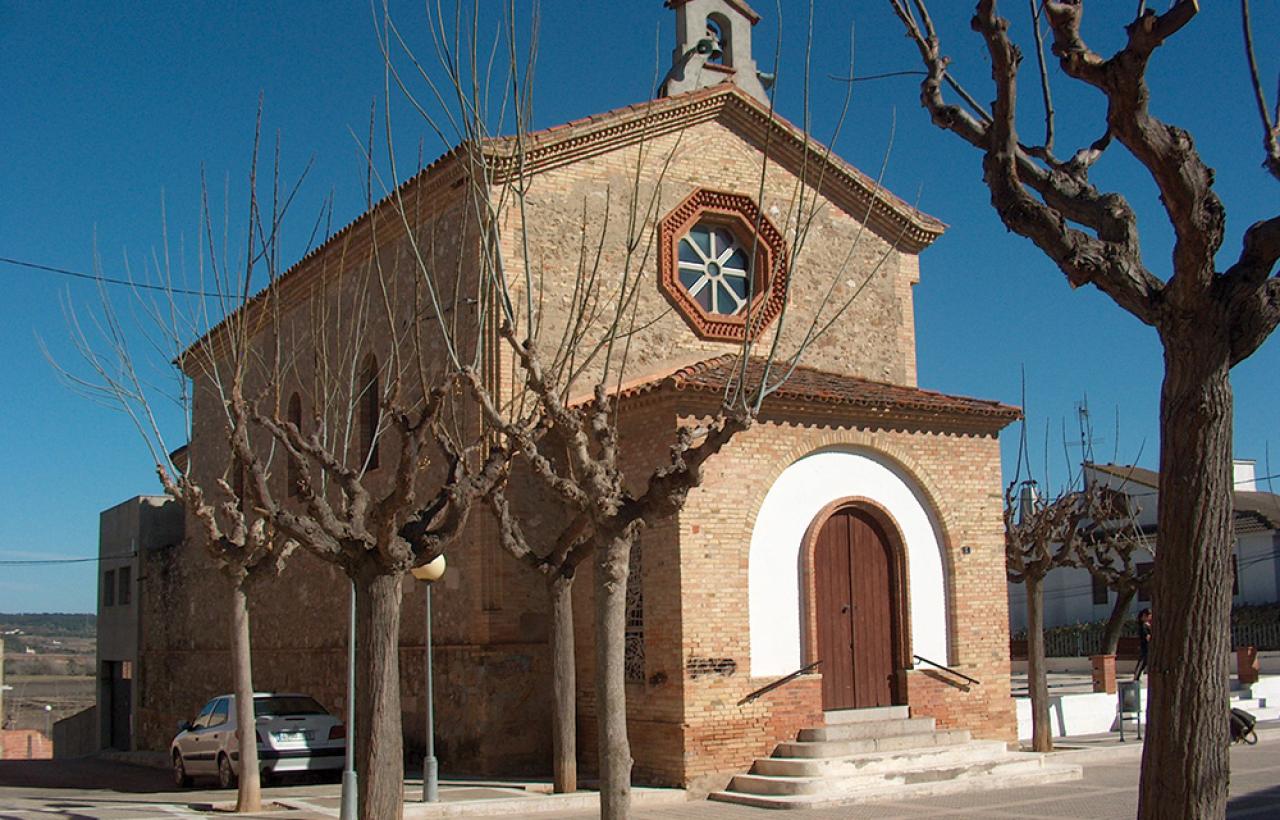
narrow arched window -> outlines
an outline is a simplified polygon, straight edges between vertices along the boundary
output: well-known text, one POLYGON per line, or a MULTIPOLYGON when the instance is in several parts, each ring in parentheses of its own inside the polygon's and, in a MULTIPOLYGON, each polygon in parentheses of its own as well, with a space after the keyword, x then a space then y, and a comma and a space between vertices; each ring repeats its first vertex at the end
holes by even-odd
MULTIPOLYGON (((296 457, 290 454, 287 465, 287 493, 289 497, 298 497, 301 492, 301 466, 296 457)), ((297 429, 299 434, 303 434, 302 425, 302 411, 300 395, 295 391, 289 398, 287 408, 287 421, 297 429)))
POLYGON ((641 683, 645 681, 645 630, 641 543, 638 536, 632 545, 629 558, 629 570, 626 592, 626 618, 624 636, 624 667, 625 681, 629 683, 641 683))
POLYGON ((371 354, 365 358, 360 371, 356 398, 360 449, 363 464, 369 472, 379 467, 379 458, 377 434, 380 415, 380 391, 378 367, 376 358, 371 354))

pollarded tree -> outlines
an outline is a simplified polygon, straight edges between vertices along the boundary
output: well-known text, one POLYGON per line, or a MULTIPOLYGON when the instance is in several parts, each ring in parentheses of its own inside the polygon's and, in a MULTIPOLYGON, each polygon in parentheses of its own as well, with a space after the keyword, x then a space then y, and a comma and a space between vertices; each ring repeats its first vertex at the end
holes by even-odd
MULTIPOLYGON (((278 257, 278 226, 287 211, 288 199, 272 199, 273 224, 264 224, 256 187, 261 106, 251 163, 248 233, 250 246, 259 244, 261 256, 223 257, 213 252, 214 218, 205 195, 199 232, 210 239, 207 267, 201 254, 200 291, 180 287, 165 227, 165 242, 148 277, 130 290, 131 303, 142 320, 137 326, 127 324, 102 285, 97 306, 67 305, 68 329, 88 372, 53 363, 60 376, 75 390, 128 416, 146 448, 164 491, 183 507, 212 561, 228 584, 232 681, 238 726, 254 725, 249 593, 280 574, 296 543, 275 530, 252 502, 246 486, 247 477, 271 471, 271 454, 254 451, 236 457, 228 443, 241 422, 230 403, 215 402, 210 425, 225 446, 197 454, 172 448, 169 434, 171 406, 179 408, 181 427, 174 436, 185 441, 191 432, 195 400, 190 381, 176 368, 187 345, 207 317, 238 303, 248 295, 233 284, 249 281, 266 267, 268 280, 275 281, 273 263, 278 257), (168 389, 158 386, 148 374, 157 366, 171 369, 168 389), (154 362, 135 352, 138 348, 160 354, 164 361, 154 362)), ((204 373, 205 381, 216 395, 237 395, 253 362, 250 327, 234 314, 224 322, 224 356, 204 373)), ((262 810, 257 736, 245 731, 238 739, 239 772, 236 811, 255 812, 262 810)), ((228 759, 217 760, 220 779, 225 786, 237 781, 228 759)), ((176 753, 172 762, 178 785, 190 784, 182 756, 176 753)))
MULTIPOLYGON (((399 662, 401 591, 405 573, 436 558, 462 529, 472 508, 504 474, 502 451, 480 452, 475 414, 456 404, 458 372, 435 348, 442 317, 463 313, 460 301, 427 306, 444 291, 424 292, 417 265, 406 260, 407 243, 395 238, 408 231, 436 250, 424 254, 432 265, 455 270, 464 231, 443 230, 430 215, 404 223, 401 210, 387 203, 365 215, 360 226, 320 249, 286 274, 280 270, 279 232, 292 191, 274 198, 270 210, 259 207, 255 149, 244 246, 229 254, 206 207, 200 293, 192 299, 169 268, 158 272, 159 302, 145 302, 148 334, 165 360, 145 363, 135 358, 130 333, 107 306, 103 344, 78 336, 95 377, 81 382, 128 411, 151 446, 164 487, 199 521, 203 539, 232 582, 235 673, 239 725, 254 725, 246 590, 257 577, 275 569, 295 545, 339 567, 352 581, 356 611, 357 674, 355 744, 361 818, 395 818, 403 812, 403 746, 399 662), (168 460, 143 365, 171 366, 191 442, 188 467, 177 471, 168 460)), ((258 811, 256 737, 250 731, 241 735, 242 810, 258 811)), ((476 324, 450 317, 452 342, 476 345, 476 324)))
POLYGON ((1047 752, 1053 749, 1045 659, 1043 604, 1045 576, 1054 569, 1076 565, 1076 557, 1091 532, 1117 516, 1118 493, 1097 483, 1086 485, 1083 489, 1064 492, 1051 499, 1040 498, 1033 481, 1010 483, 1005 492, 1004 516, 1007 576, 1011 582, 1024 584, 1026 588, 1028 684, 1033 723, 1032 747, 1035 752, 1047 752))
POLYGON ((1149 587, 1154 563, 1137 559, 1156 556, 1156 542, 1152 534, 1146 533, 1138 522, 1141 509, 1132 503, 1132 497, 1125 495, 1122 504, 1117 504, 1115 519, 1092 527, 1077 544, 1073 564, 1087 570, 1094 579, 1116 593, 1116 598, 1104 629, 1101 654, 1115 655, 1130 606, 1140 590, 1149 587))
MULTIPOLYGON (((1165 353, 1160 418, 1160 557, 1154 573, 1153 610, 1162 632, 1151 659, 1148 739, 1144 747, 1139 813, 1141 817, 1222 817, 1227 800, 1227 678, 1218 671, 1229 648, 1232 400, 1230 369, 1256 351, 1280 322, 1280 280, 1271 275, 1280 254, 1280 215, 1262 220, 1245 230, 1240 254, 1223 269, 1214 260, 1225 239, 1226 208, 1213 189, 1213 177, 1187 132, 1153 115, 1146 73, 1159 47, 1193 21, 1200 10, 1198 0, 1176 0, 1161 14, 1140 3, 1137 17, 1126 22, 1124 44, 1109 57, 1090 49, 1082 30, 1084 0, 1049 0, 1031 5, 1039 54, 1041 8, 1060 69, 1069 79, 1102 93, 1106 106, 1097 129, 1102 137, 1063 160, 1054 152, 1051 115, 1043 144, 1025 142, 1017 128, 1018 82, 1022 54, 994 0, 979 0, 971 24, 986 46, 995 98, 989 113, 958 87, 924 0, 888 0, 918 50, 926 71, 920 96, 934 123, 978 149, 993 206, 1007 228, 1029 239, 1059 267, 1073 286, 1094 285, 1158 334, 1165 353), (1145 169, 1157 187, 1176 239, 1167 278, 1156 275, 1143 255, 1136 213, 1122 194, 1100 190, 1089 179, 1090 166, 1114 143, 1123 148, 1145 169), (956 91, 959 102, 948 101, 949 88, 956 91)), ((1274 132, 1262 104, 1270 157, 1274 132)))
MULTIPOLYGON (((848 216, 849 233, 824 235, 823 262, 808 266, 806 240, 837 208, 822 194, 833 168, 829 150, 776 117, 762 87, 753 100, 727 86, 694 92, 718 104, 739 106, 766 130, 758 160, 736 183, 754 195, 717 194, 704 210, 743 228, 737 244, 704 235, 702 281, 681 292, 742 327, 697 374, 717 381, 719 397, 695 418, 671 419, 671 426, 636 447, 623 440, 626 382, 649 374, 636 364, 640 347, 649 366, 678 353, 663 334, 683 326, 658 287, 659 258, 671 259, 677 239, 696 255, 691 223, 662 240, 664 214, 706 192, 689 193, 707 180, 705 157, 688 133, 698 125, 683 118, 696 97, 662 99, 616 112, 626 137, 613 143, 607 172, 593 168, 567 192, 545 157, 557 133, 531 131, 533 52, 521 53, 515 41, 515 2, 504 3, 505 28, 494 47, 480 47, 475 9, 430 25, 443 77, 435 76, 413 57, 388 16, 382 31, 388 75, 437 134, 455 132, 464 185, 485 232, 480 241, 476 299, 499 349, 494 361, 457 360, 499 448, 513 455, 513 481, 539 488, 552 498, 538 525, 521 517, 520 499, 500 488, 490 496, 505 547, 544 577, 551 598, 557 790, 570 786, 574 716, 571 586, 579 568, 591 566, 595 647, 595 700, 603 817, 628 816, 632 759, 627 734, 625 686, 626 606, 631 554, 641 531, 678 513, 703 478, 708 462, 755 422, 770 395, 781 389, 808 348, 843 319, 863 291, 886 289, 909 224, 931 231, 934 224, 909 220, 886 227, 877 215, 900 208, 877 184, 865 179, 848 216), (806 280, 803 313, 792 308, 791 280, 806 280), (426 82, 420 95, 397 67, 404 62, 426 82), (497 110, 513 119, 505 128, 487 115, 497 110), (433 115, 447 100, 449 115, 433 115)), ((438 274, 424 264, 421 277, 429 289, 438 274)), ((690 345, 685 355, 714 348, 713 344, 690 345)))
MULTIPOLYGON (((260 355, 241 389, 234 389, 225 399, 234 423, 230 444, 235 457, 252 464, 256 453, 278 452, 286 470, 249 469, 246 494, 268 525, 321 559, 340 568, 352 581, 356 613, 356 748, 360 818, 392 818, 402 816, 404 767, 399 652, 403 581, 407 572, 440 556, 464 528, 473 506, 505 476, 506 455, 498 448, 483 449, 475 415, 455 401, 460 392, 459 376, 435 345, 443 309, 431 308, 405 241, 378 237, 390 234, 428 236, 442 228, 430 218, 405 224, 397 207, 386 202, 363 217, 370 241, 356 252, 346 242, 330 243, 310 262, 311 284, 286 278, 237 312, 258 331, 252 343, 260 355), (309 299, 293 310, 281 305, 304 288, 309 299), (279 350, 300 351, 304 355, 272 355, 279 350)), ((454 240, 425 255, 434 280, 449 280, 436 266, 456 269, 454 240)), ((217 328, 186 354, 190 361, 217 361, 221 339, 217 328)), ((474 344, 476 327, 460 319, 455 333, 474 344)))

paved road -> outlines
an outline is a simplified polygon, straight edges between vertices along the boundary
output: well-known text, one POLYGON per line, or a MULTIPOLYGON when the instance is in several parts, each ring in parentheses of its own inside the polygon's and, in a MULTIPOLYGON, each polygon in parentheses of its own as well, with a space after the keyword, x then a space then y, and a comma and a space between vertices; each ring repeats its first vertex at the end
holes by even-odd
MULTIPOLYGON (((718 803, 700 802, 633 811, 634 820, 741 820, 783 817, 789 820, 914 820, 925 818, 1089 818, 1099 820, 1133 818, 1136 811, 1137 758, 1086 767, 1084 780, 1075 783, 782 813, 718 803)), ((158 817, 207 817, 210 806, 234 800, 233 792, 203 789, 174 791, 166 772, 107 761, 28 762, 0 761, 0 820, 139 820, 158 817)), ((1254 747, 1234 747, 1232 753, 1232 794, 1228 818, 1280 818, 1280 742, 1265 742, 1254 747)), ((277 810, 263 816, 313 820, 336 817, 336 787, 331 784, 296 784, 266 788, 264 798, 294 804, 295 810, 277 810)), ((509 816, 537 816, 527 811, 538 798, 515 804, 509 816)), ((595 813, 558 813, 540 816, 579 820, 594 817, 595 813)))
MULTIPOLYGON (((217 804, 234 803, 236 792, 198 787, 177 791, 168 771, 98 759, 79 759, 64 761, 0 761, 0 820, 132 820, 136 818, 174 817, 207 817, 207 811, 217 804)), ((266 793, 278 797, 307 797, 337 788, 326 784, 293 784, 268 789, 266 793)), ((324 817, 315 813, 274 811, 269 815, 274 818, 324 817)))
MULTIPOLYGON (((1139 760, 1135 758, 1086 767, 1082 781, 1018 789, 959 794, 903 801, 784 812, 786 820, 919 820, 926 818, 1010 819, 1085 818, 1092 820, 1126 820, 1136 816, 1139 760)), ((1280 743, 1233 747, 1231 795, 1228 818, 1280 818, 1280 743)), ((632 813, 635 820, 760 820, 774 815, 759 809, 704 802, 632 813)), ((592 816, 581 814, 563 818, 575 820, 592 816)))

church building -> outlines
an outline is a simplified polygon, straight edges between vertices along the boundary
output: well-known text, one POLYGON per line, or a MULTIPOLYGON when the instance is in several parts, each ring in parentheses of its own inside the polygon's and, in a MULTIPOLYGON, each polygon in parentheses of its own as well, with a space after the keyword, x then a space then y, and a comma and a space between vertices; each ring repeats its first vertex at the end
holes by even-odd
MULTIPOLYGON (((759 16, 742 0, 666 0, 677 21, 673 63, 657 98, 484 147, 491 192, 517 163, 527 190, 517 219, 512 200, 499 205, 499 251, 537 267, 550 320, 575 288, 582 223, 604 250, 604 272, 624 239, 626 197, 655 205, 637 210, 649 246, 619 395, 621 446, 631 464, 662 464, 676 428, 716 411, 746 339, 763 356, 778 333, 782 355, 796 350, 807 330, 846 304, 843 314, 809 345, 789 379, 765 401, 757 422, 716 455, 680 513, 642 533, 633 556, 628 619, 628 720, 636 783, 715 789, 834 713, 888 708, 976 738, 1012 742, 1017 731, 1010 675, 999 434, 1020 412, 1001 403, 928 391, 917 385, 913 292, 921 283, 920 256, 946 227, 890 193, 773 111, 750 39, 759 16)), ((436 750, 443 775, 549 774, 551 757, 549 619, 542 579, 503 551, 487 510, 478 507, 433 594, 436 750)), ((136 730, 142 746, 165 749, 175 721, 231 683, 221 586, 189 520, 187 544, 149 559, 139 667, 144 680, 136 730)), ((333 566, 299 553, 279 579, 252 596, 255 686, 260 690, 305 691, 337 710, 345 697, 347 581, 333 566)), ((403 184, 393 197, 413 204, 416 230, 449 239, 463 277, 480 265, 463 191, 475 186, 474 167, 452 151, 403 184)), ((306 312, 321 280, 399 240, 405 224, 375 218, 379 204, 296 264, 277 285, 288 310, 306 312)), ((406 576, 401 661, 406 747, 424 745, 423 589, 406 576)), ((576 582, 579 759, 585 775, 595 766, 591 583, 576 582)), ((193 461, 217 436, 197 416, 190 445, 193 461)), ((495 384, 512 379, 510 360, 497 356, 495 384)))

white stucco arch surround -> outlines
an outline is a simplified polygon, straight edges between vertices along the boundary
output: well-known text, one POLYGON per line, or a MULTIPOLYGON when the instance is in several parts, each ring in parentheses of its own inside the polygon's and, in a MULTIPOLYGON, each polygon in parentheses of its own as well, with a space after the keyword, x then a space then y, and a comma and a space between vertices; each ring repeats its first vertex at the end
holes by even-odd
POLYGON ((881 506, 897 523, 905 550, 910 588, 910 615, 912 652, 928 658, 949 659, 946 580, 940 530, 928 507, 925 496, 903 472, 871 452, 849 447, 823 450, 806 455, 786 468, 768 491, 756 517, 749 553, 749 612, 751 677, 781 676, 800 668, 804 627, 801 616, 801 551, 808 527, 823 508, 837 499, 859 497, 881 506))

